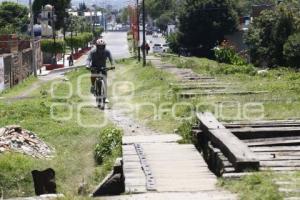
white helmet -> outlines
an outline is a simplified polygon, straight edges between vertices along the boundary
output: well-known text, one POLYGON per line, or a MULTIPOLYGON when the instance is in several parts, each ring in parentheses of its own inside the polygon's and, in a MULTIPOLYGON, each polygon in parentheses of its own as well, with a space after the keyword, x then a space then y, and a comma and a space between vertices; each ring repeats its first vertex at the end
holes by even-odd
POLYGON ((99 39, 96 41, 96 45, 99 46, 105 46, 106 44, 106 43, 103 39, 99 39))

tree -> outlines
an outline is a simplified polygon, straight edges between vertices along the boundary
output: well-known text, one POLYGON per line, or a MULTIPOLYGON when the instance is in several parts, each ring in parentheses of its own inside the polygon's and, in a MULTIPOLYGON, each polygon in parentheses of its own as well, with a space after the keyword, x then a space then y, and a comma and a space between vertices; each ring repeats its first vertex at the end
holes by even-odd
POLYGON ((85 3, 83 2, 78 4, 80 5, 79 6, 78 11, 80 16, 84 16, 84 12, 87 11, 87 7, 85 3))
POLYGON ((165 14, 160 15, 158 19, 157 18, 156 23, 157 27, 158 27, 162 30, 166 30, 168 25, 171 24, 175 23, 174 22, 174 15, 173 17, 172 13, 168 12, 163 13, 165 14))
POLYGON ((48 4, 54 6, 55 10, 55 14, 57 15, 57 19, 58 19, 55 24, 56 29, 58 29, 63 28, 64 24, 64 20, 67 16, 68 18, 67 14, 66 9, 70 7, 70 4, 71 0, 34 0, 33 5, 33 12, 36 19, 41 12, 42 11, 42 7, 48 4))
POLYGON ((122 9, 120 18, 122 19, 120 19, 121 23, 125 23, 124 24, 128 23, 129 17, 129 12, 127 7, 123 9, 122 9))
POLYGON ((180 45, 190 49, 193 54, 207 56, 212 48, 220 41, 224 40, 224 35, 234 32, 236 29, 238 20, 237 13, 234 8, 232 0, 186 0, 179 18, 180 23, 179 28, 180 33, 179 36, 179 41, 180 45))
POLYGON ((300 68, 300 33, 295 33, 289 37, 287 41, 284 45, 283 52, 284 57, 287 62, 288 65, 292 67, 295 67, 300 68))
POLYGON ((295 32, 297 28, 297 17, 300 10, 295 6, 289 2, 277 6, 275 10, 267 10, 262 12, 261 16, 257 17, 254 21, 249 30, 245 38, 245 41, 249 48, 252 61, 255 65, 264 65, 269 67, 281 65, 284 65, 286 61, 285 61, 283 53, 284 44, 285 44, 291 34, 295 32))
POLYGON ((264 4, 276 5, 277 1, 278 0, 234 0, 234 4, 239 15, 240 16, 247 16, 251 14, 252 8, 253 5, 264 4))
POLYGON ((156 21, 156 25, 162 30, 166 30, 168 24, 173 23, 171 24, 175 23, 175 20, 180 12, 184 0, 147 0, 146 2, 145 0, 146 8, 146 14, 156 21))
POLYGON ((0 4, 0 28, 3 32, 7 31, 8 32, 14 33, 18 32, 18 33, 27 31, 27 26, 29 23, 28 10, 25 6, 12 2, 4 2, 0 4))

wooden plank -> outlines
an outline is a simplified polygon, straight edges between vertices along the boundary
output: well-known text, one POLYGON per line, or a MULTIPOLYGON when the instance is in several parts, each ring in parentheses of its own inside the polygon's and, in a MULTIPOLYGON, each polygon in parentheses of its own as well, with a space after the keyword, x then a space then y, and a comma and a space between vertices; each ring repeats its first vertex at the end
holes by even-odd
POLYGON ((255 138, 251 139, 243 140, 242 141, 248 144, 260 142, 272 142, 285 141, 300 140, 300 136, 296 136, 294 137, 279 137, 263 138, 255 138))
POLYGON ((300 146, 253 146, 255 147, 250 147, 250 149, 254 152, 275 152, 273 151, 280 152, 288 152, 286 151, 292 152, 296 152, 300 151, 300 146))
POLYGON ((268 146, 283 145, 293 145, 300 144, 300 139, 296 139, 294 140, 288 140, 284 141, 276 140, 266 141, 254 142, 248 143, 249 148, 250 147, 259 146, 268 146))
POLYGON ((249 127, 256 128, 263 127, 261 128, 272 127, 299 127, 300 125, 300 120, 263 120, 259 121, 253 121, 247 122, 249 121, 230 122, 225 122, 222 124, 228 128, 238 128, 249 127))
POLYGON ((215 143, 218 148, 220 148, 223 153, 227 156, 229 160, 234 166, 237 171, 242 171, 248 169, 258 170, 259 166, 259 162, 257 159, 255 154, 249 149, 247 145, 240 140, 232 133, 227 129, 210 113, 206 112, 207 113, 197 113, 197 116, 200 122, 200 128, 206 133, 214 145, 215 143))
POLYGON ((136 143, 161 143, 176 142, 182 139, 182 137, 176 134, 163 134, 161 135, 149 135, 141 136, 143 135, 136 136, 138 135, 132 136, 124 136, 122 140, 123 145, 128 145, 136 143))
POLYGON ((261 165, 260 170, 265 171, 271 171, 269 170, 281 172, 292 171, 299 171, 300 169, 300 167, 289 167, 291 166, 285 167, 268 167, 262 166, 261 165))
POLYGON ((259 138, 278 137, 296 136, 300 136, 300 127, 254 127, 256 128, 248 127, 245 127, 241 128, 230 128, 229 130, 237 136, 238 138, 243 139, 259 138))
POLYGON ((220 95, 242 95, 259 94, 263 94, 268 92, 266 91, 211 91, 209 92, 185 92, 179 93, 179 96, 182 98, 190 98, 200 96, 220 95))
POLYGON ((271 161, 262 161, 260 162, 262 167, 300 167, 300 160, 290 160, 280 161, 275 160, 271 161))

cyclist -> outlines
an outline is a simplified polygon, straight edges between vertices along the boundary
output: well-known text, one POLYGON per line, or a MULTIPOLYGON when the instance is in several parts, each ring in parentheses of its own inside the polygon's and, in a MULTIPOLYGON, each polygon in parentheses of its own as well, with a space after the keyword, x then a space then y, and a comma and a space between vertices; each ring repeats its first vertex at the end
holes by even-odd
POLYGON ((99 72, 104 76, 105 84, 105 88, 107 85, 107 78, 106 63, 107 59, 109 59, 111 66, 114 67, 114 64, 110 51, 106 49, 106 42, 102 39, 98 39, 96 42, 96 48, 90 52, 90 53, 87 60, 87 66, 90 67, 91 71, 91 93, 94 93, 94 84, 97 76, 99 72))

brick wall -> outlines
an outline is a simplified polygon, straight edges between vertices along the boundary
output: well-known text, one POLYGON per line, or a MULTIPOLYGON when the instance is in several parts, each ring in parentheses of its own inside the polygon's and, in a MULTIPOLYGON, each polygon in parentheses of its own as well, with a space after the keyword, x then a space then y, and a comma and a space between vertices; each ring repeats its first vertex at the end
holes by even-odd
MULTIPOLYGON (((32 48, 28 48, 23 50, 16 53, 3 54, 1 55, 0 56, 3 57, 4 63, 4 72, 5 88, 9 88, 20 83, 21 82, 33 73, 32 62, 32 48)), ((41 52, 39 48, 39 42, 37 41, 36 47, 37 47, 36 51, 37 69, 41 68, 42 64, 42 57, 41 52)))

